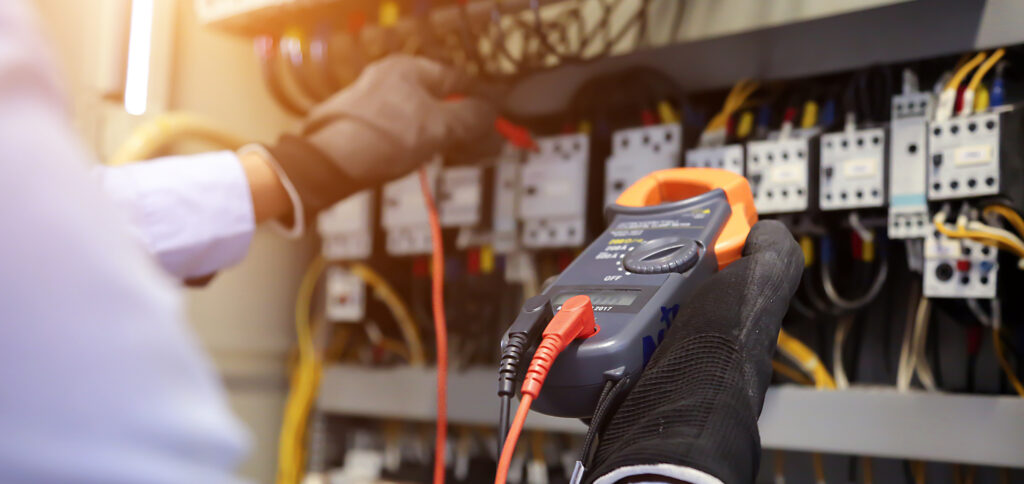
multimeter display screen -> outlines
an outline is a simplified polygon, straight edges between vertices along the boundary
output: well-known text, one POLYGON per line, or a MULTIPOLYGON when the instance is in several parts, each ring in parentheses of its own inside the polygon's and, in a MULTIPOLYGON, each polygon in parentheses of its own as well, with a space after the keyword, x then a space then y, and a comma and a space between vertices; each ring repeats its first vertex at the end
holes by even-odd
POLYGON ((622 290, 598 290, 574 292, 568 292, 560 294, 552 300, 552 305, 558 307, 565 303, 570 298, 577 295, 585 295, 589 297, 593 306, 630 306, 640 295, 640 290, 632 290, 624 289, 622 290))

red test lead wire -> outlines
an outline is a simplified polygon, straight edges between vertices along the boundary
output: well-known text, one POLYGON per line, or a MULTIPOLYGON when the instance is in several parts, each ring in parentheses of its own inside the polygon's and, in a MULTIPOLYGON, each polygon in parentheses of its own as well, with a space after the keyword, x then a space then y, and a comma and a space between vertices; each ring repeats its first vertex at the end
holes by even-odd
POLYGON ((430 183, 426 168, 420 168, 419 173, 421 188, 426 204, 431 232, 432 252, 432 305, 435 329, 437 361, 437 415, 433 480, 434 484, 443 484, 445 480, 445 461, 447 434, 447 375, 448 357, 446 319, 444 308, 443 286, 444 282, 444 264, 443 243, 438 213, 431 191, 430 183))
POLYGON ((530 406, 539 393, 547 376, 551 366, 557 357, 574 339, 590 337, 598 332, 592 305, 589 296, 577 295, 567 300, 544 329, 541 342, 530 363, 521 388, 522 397, 502 450, 494 484, 505 484, 516 445, 523 428, 530 406))

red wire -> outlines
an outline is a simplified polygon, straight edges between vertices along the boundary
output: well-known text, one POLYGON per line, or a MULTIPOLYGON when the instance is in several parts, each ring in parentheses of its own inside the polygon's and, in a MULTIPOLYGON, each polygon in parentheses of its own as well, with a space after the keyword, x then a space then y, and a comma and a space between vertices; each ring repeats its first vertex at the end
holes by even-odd
POLYGON ((445 480, 445 455, 447 432, 447 423, 446 406, 448 354, 446 320, 444 309, 444 263, 443 244, 438 213, 431 191, 428 174, 425 168, 420 168, 419 173, 422 191, 427 209, 431 232, 432 252, 432 303, 435 331, 437 362, 437 423, 435 443, 434 475, 433 480, 434 484, 443 484, 445 480))
POLYGON ((503 446, 496 473, 495 484, 506 484, 507 478, 510 468, 512 458, 519 438, 524 426, 526 418, 533 400, 532 396, 528 394, 523 394, 519 405, 505 442, 503 446))

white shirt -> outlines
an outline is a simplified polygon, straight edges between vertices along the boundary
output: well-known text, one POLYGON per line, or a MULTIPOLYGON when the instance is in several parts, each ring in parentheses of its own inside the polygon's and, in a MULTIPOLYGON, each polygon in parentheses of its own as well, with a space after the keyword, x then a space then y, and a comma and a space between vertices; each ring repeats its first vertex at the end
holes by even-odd
MULTIPOLYGON (((178 286, 143 248, 93 176, 94 162, 73 133, 50 57, 27 1, 1 0, 0 5, 0 222, 3 226, 0 245, 0 483, 235 483, 234 470, 247 449, 248 437, 227 406, 223 388, 185 321, 178 286)), ((153 241, 155 252, 171 269, 187 273, 218 265, 219 240, 241 241, 237 226, 223 234, 211 234, 215 250, 195 250, 196 260, 163 241, 153 241)), ((177 215, 141 231, 154 236, 171 233, 170 240, 184 248, 193 237, 173 238, 175 223, 189 230, 189 218, 180 216, 188 207, 169 212, 177 215)), ((149 199, 149 208, 170 207, 176 200, 155 200, 150 196, 184 192, 158 189, 146 195, 136 192, 135 197, 149 199)), ((112 176, 109 181, 133 179, 132 169, 112 176)), ((153 188, 154 180, 136 180, 135 189, 153 188)), ((234 226, 241 214, 226 217, 226 226, 234 226)), ((223 192, 234 190, 238 183, 227 183, 223 192)), ((131 199, 131 189, 116 191, 131 199)), ((163 218, 151 212, 151 221, 163 218)))
MULTIPOLYGON (((229 410, 222 385, 184 319, 177 279, 206 276, 243 259, 254 231, 252 204, 245 174, 232 151, 175 157, 118 168, 99 168, 73 133, 52 63, 28 5, 24 0, 0 0, 0 222, 4 227, 0 245, 0 483, 238 483, 233 472, 248 448, 248 436, 229 410)), ((720 484, 718 479, 693 469, 662 465, 621 468, 598 481, 603 484, 634 475, 661 475, 699 484, 720 484)))

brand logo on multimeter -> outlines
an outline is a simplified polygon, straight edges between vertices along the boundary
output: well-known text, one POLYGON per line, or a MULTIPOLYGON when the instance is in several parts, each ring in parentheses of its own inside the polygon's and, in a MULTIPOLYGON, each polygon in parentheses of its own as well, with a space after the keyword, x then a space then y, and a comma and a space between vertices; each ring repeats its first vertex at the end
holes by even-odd
POLYGON ((643 366, 646 366, 658 345, 663 341, 666 331, 670 328, 672 323, 678 314, 680 309, 679 303, 671 306, 663 306, 660 308, 661 314, 660 322, 665 325, 665 328, 659 330, 656 336, 649 335, 642 337, 643 366))

